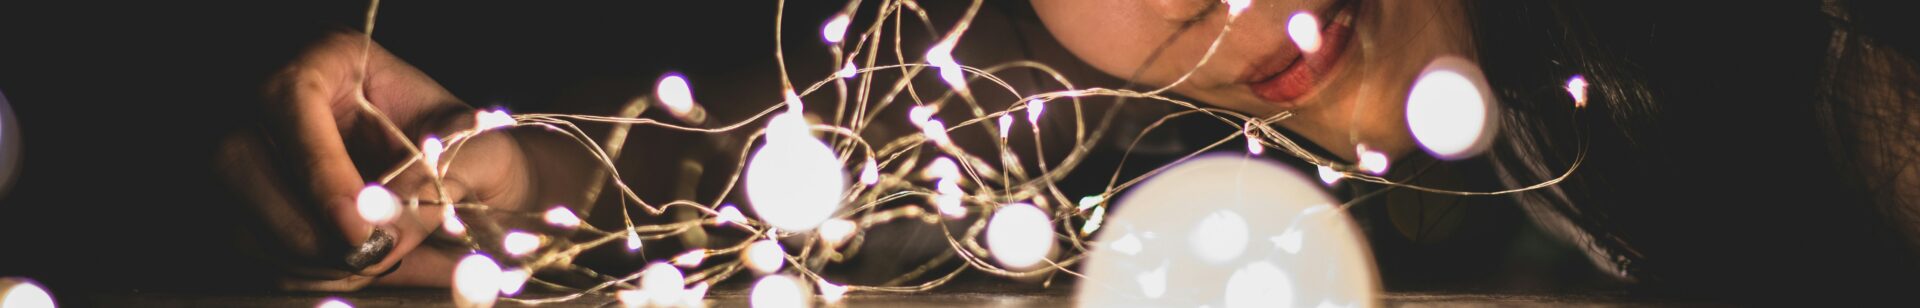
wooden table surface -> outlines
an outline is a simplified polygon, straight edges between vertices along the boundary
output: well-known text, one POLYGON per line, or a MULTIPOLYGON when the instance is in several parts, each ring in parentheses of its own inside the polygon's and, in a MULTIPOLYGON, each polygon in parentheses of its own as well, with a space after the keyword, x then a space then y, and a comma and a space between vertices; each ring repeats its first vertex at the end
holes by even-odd
MULTIPOLYGON (((329 298, 341 298, 358 307, 447 307, 452 305, 451 294, 445 290, 409 289, 405 290, 373 290, 351 293, 215 293, 121 291, 83 294, 80 298, 61 298, 62 304, 71 307, 94 306, 119 307, 310 307, 329 298)), ((1387 307, 1475 307, 1498 306, 1606 307, 1619 306, 1717 306, 1710 302, 1636 298, 1615 294, 1485 294, 1463 293, 1388 293, 1382 300, 1387 307)), ((1068 292, 1006 292, 937 291, 925 293, 905 294, 850 294, 845 302, 847 307, 1054 307, 1072 306, 1074 302, 1068 292)), ((710 294, 708 304, 712 307, 748 307, 746 291, 720 291, 710 294)), ((546 305, 542 307, 620 307, 616 299, 604 296, 590 296, 566 303, 546 305)), ((498 307, 519 307, 523 305, 502 302, 498 307)))

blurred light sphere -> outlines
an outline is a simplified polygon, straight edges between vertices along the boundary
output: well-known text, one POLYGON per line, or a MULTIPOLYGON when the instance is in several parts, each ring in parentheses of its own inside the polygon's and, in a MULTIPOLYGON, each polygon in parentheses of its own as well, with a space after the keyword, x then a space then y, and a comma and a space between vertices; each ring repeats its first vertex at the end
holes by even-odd
POLYGON ((785 113, 774 116, 767 132, 765 145, 755 151, 746 168, 745 189, 751 207, 764 222, 785 231, 797 232, 810 230, 833 215, 840 205, 845 181, 840 162, 834 155, 829 147, 806 132, 805 120, 795 113, 785 113))
POLYGON ((1124 195, 1109 213, 1095 239, 1085 270, 1086 278, 1078 287, 1076 297, 1080 307, 1302 307, 1378 307, 1379 284, 1373 260, 1362 233, 1321 188, 1322 183, 1300 172, 1273 162, 1236 155, 1213 155, 1190 160, 1148 180, 1124 195))
POLYGON ((1462 58, 1449 56, 1436 59, 1427 66, 1417 79, 1409 92, 1406 103, 1406 116, 1408 125, 1417 142, 1434 157, 1450 160, 1466 158, 1479 154, 1489 148, 1499 125, 1499 113, 1487 82, 1477 64, 1462 58))

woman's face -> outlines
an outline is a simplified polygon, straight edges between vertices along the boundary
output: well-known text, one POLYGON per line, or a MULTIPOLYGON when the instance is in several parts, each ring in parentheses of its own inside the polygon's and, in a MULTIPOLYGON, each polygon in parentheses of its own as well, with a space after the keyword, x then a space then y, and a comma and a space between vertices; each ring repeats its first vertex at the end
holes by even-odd
POLYGON ((1109 74, 1123 78, 1138 76, 1134 81, 1157 88, 1171 84, 1200 62, 1230 19, 1231 29, 1211 57, 1173 91, 1209 104, 1259 116, 1292 110, 1296 116, 1279 123, 1348 160, 1354 159, 1354 145, 1360 142, 1398 157, 1414 148, 1404 120, 1405 93, 1412 81, 1430 60, 1448 54, 1472 59, 1471 41, 1462 3, 1455 1, 1289 0, 1252 0, 1238 16, 1230 18, 1230 5, 1216 0, 1031 0, 1036 11, 1056 39, 1080 59, 1109 74), (1156 61, 1146 63, 1149 56, 1190 20, 1194 27, 1177 34, 1156 61), (1321 38, 1296 42, 1292 35, 1321 38), (1313 17, 1296 19, 1296 13, 1313 17))

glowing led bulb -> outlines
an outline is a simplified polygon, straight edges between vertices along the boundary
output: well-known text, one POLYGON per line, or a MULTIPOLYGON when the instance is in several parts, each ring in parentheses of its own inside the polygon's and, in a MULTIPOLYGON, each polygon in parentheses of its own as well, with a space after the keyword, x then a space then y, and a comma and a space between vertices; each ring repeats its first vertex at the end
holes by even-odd
POLYGON ((951 146, 951 140, 948 135, 946 126, 939 119, 930 119, 919 126, 928 140, 940 146, 951 146))
POLYGON ((1086 235, 1090 235, 1100 229, 1104 223, 1104 218, 1107 211, 1105 207, 1096 207, 1092 212, 1082 227, 1081 234, 1086 235))
POLYGON ((1223 0, 1228 5, 1230 17, 1237 17, 1247 9, 1251 4, 1252 0, 1223 0))
POLYGON ((929 49, 926 58, 928 63, 939 70, 939 74, 943 81, 959 92, 966 92, 968 91, 961 67, 952 57, 951 53, 955 46, 958 37, 954 37, 942 41, 929 49))
POLYGON ((1039 121, 1045 109, 1045 101, 1038 99, 1034 99, 1028 101, 1027 119, 1035 128, 1037 130, 1039 121))
POLYGON ((840 70, 836 72, 837 77, 845 78, 849 79, 857 76, 858 72, 857 67, 853 63, 849 62, 849 63, 844 64, 840 70))
POLYGON ((1088 195, 1090 196, 1085 196, 1078 200, 1076 207, 1077 210, 1081 211, 1085 211, 1093 208, 1105 201, 1105 197, 1100 195, 1088 195))
POLYGON ((503 238, 503 249, 509 254, 515 256, 522 256, 530 253, 538 249, 541 245, 542 240, 539 236, 516 230, 508 232, 503 238))
POLYGON ((478 131, 483 131, 517 125, 517 121, 507 114, 503 109, 496 108, 491 110, 477 111, 475 117, 475 129, 478 131))
POLYGON ((843 219, 832 219, 823 223, 818 229, 819 234, 824 241, 830 246, 837 246, 849 239, 857 228, 856 224, 851 221, 843 219))
POLYGON ((707 251, 704 249, 694 249, 677 256, 672 259, 672 264, 682 267, 689 268, 696 267, 703 262, 707 255, 707 251))
POLYGON ((942 214, 952 218, 961 218, 965 217, 967 212, 963 200, 965 193, 963 189, 957 184, 958 179, 950 178, 940 178, 936 183, 938 195, 936 197, 935 206, 942 214))
POLYGON ((1586 106, 1588 101, 1587 88, 1589 84, 1582 75, 1576 74, 1568 79, 1565 85, 1565 89, 1573 99, 1576 108, 1582 108, 1586 106))
POLYGON ((1030 268, 1041 262, 1053 249, 1054 239, 1050 222, 1046 213, 1033 205, 1021 203, 1005 205, 997 210, 990 219, 986 232, 986 242, 993 258, 1006 267, 1019 269, 1030 268))
POLYGON ((563 206, 556 206, 544 212, 543 217, 546 223, 555 226, 569 229, 578 227, 582 222, 580 218, 573 213, 573 211, 563 206))
POLYGON ((54 300, 48 291, 36 282, 24 278, 6 277, 0 279, 0 308, 51 308, 56 307, 54 300))
POLYGON ((657 83, 655 89, 655 97, 674 117, 685 118, 695 109, 695 101, 688 82, 682 74, 675 72, 670 72, 662 77, 657 83))
POLYGON ((781 275, 770 275, 760 279, 754 286, 749 297, 750 306, 756 308, 792 308, 807 307, 810 301, 809 296, 810 292, 806 292, 799 282, 789 277, 781 275))
POLYGON ((743 225, 747 223, 747 219, 738 208, 731 205, 723 205, 718 211, 716 221, 722 224, 730 223, 743 225))
POLYGON ((1450 160, 1470 157, 1489 148, 1498 126, 1498 110, 1494 104, 1491 93, 1478 66, 1469 60, 1449 56, 1434 60, 1425 68, 1407 95, 1406 108, 1407 123, 1417 142, 1435 157, 1450 160))
POLYGON ((830 43, 838 44, 842 41, 850 24, 850 16, 843 13, 834 15, 822 28, 822 33, 823 39, 830 43))
POLYGON ((1383 153, 1372 149, 1363 144, 1358 144, 1356 147, 1356 153, 1358 154, 1359 162, 1358 166, 1364 171, 1376 175, 1384 174, 1389 167, 1389 158, 1383 153))
POLYGON ((924 169, 924 174, 927 178, 934 179, 961 179, 961 171, 957 164, 950 158, 944 157, 938 157, 931 161, 926 169, 924 169))
POLYGON ((920 125, 930 120, 936 111, 934 107, 923 105, 917 105, 909 108, 909 119, 912 124, 916 125, 920 125))
MULTIPOLYGON (((352 308, 355 307, 343 300, 338 298, 327 298, 314 307, 319 308, 352 308)), ((14 306, 8 305, 0 305, 0 307, 12 308, 14 306)))
POLYGON ((1216 154, 1182 162, 1132 188, 1125 198, 1109 205, 1108 230, 1094 238, 1095 248, 1088 252, 1082 271, 1085 277, 1075 296, 1081 307, 1301 307, 1327 303, 1360 306, 1377 306, 1379 285, 1365 238, 1344 212, 1327 205, 1334 204, 1318 180, 1280 163, 1240 155, 1216 154))
POLYGON ((643 243, 636 231, 630 228, 626 232, 626 246, 629 251, 636 251, 643 247, 643 243))
POLYGON ((769 129, 767 142, 755 152, 746 168, 745 188, 750 205, 763 222, 780 229, 794 231, 810 230, 838 210, 845 183, 839 160, 834 155, 831 149, 809 134, 788 132, 783 136, 776 136, 775 125, 804 125, 798 114, 786 113, 776 117, 769 129), (800 123, 780 124, 787 121, 800 123))
POLYGON ((781 246, 776 242, 772 240, 761 240, 749 245, 744 252, 745 263, 748 268, 759 274, 768 274, 778 271, 784 264, 786 254, 781 246))
POLYGON ((503 271, 500 276, 499 291, 502 295, 511 296, 517 294, 522 288, 527 280, 531 277, 531 273, 525 269, 519 268, 503 271))
POLYGON ((682 298, 685 294, 685 277, 681 271, 673 266, 662 263, 653 263, 643 269, 640 280, 641 291, 648 303, 653 306, 669 306, 676 305, 682 302, 682 298))
POLYGON ((1250 131, 1246 135, 1245 139, 1248 153, 1255 156, 1262 155, 1265 149, 1258 136, 1250 131))
POLYGON ((860 181, 866 185, 875 185, 880 180, 880 176, 876 162, 870 158, 865 161, 863 165, 860 181))
POLYGON ((460 220, 457 215, 455 206, 447 205, 449 206, 443 206, 442 229, 450 234, 457 235, 465 234, 466 229, 465 225, 460 220))
POLYGON ((828 304, 838 304, 844 297, 847 287, 831 283, 825 280, 818 280, 816 283, 823 301, 828 304))
POLYGON ((1318 177, 1325 185, 1332 185, 1344 177, 1345 175, 1335 170, 1328 166, 1321 165, 1316 167, 1318 177))
POLYGON ((445 146, 442 140, 433 136, 429 136, 422 144, 421 149, 424 161, 430 175, 438 176, 439 172, 439 159, 445 150, 445 146))
POLYGON ((398 215, 399 207, 399 201, 393 193, 379 185, 370 183, 361 190, 357 197, 357 209, 360 216, 366 221, 372 224, 385 224, 398 215))
POLYGON ((473 254, 461 259, 457 264, 453 274, 453 287, 455 303, 457 307, 491 307, 497 299, 502 272, 496 263, 491 259, 483 255, 473 254))
POLYGON ((1304 53, 1314 53, 1319 49, 1322 43, 1320 25, 1320 23, 1311 11, 1300 11, 1291 16, 1287 26, 1287 32, 1289 36, 1304 53))

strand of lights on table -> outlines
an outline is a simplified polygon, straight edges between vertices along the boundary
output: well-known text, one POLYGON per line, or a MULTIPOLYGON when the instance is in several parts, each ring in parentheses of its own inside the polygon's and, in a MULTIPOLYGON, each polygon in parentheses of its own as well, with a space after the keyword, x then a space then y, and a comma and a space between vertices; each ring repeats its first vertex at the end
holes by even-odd
MULTIPOLYGON (((418 210, 419 203, 402 204, 381 186, 408 168, 427 167, 437 186, 464 142, 499 128, 540 127, 578 141, 605 170, 626 203, 652 216, 676 206, 698 210, 704 218, 656 225, 634 225, 625 205, 624 229, 607 232, 584 222, 560 205, 536 214, 554 226, 585 233, 594 239, 578 242, 523 230, 504 230, 505 235, 477 235, 467 219, 496 210, 485 204, 455 202, 443 195, 437 203, 448 205, 443 229, 462 239, 477 252, 460 260, 453 275, 456 304, 482 308, 500 300, 529 304, 564 302, 590 294, 609 294, 630 306, 700 305, 707 286, 747 269, 761 276, 750 296, 753 305, 807 305, 815 295, 829 304, 839 301, 847 292, 913 292, 933 289, 968 269, 1016 278, 1072 271, 1067 267, 1081 260, 1089 246, 1083 238, 1101 227, 1108 199, 1164 167, 1120 183, 1116 177, 1104 193, 1071 200, 1054 185, 1091 150, 1082 97, 1116 97, 1144 99, 1184 108, 1144 128, 1147 132, 1177 116, 1205 115, 1242 130, 1194 153, 1212 149, 1235 138, 1245 138, 1251 156, 1273 147, 1314 164, 1324 184, 1349 179, 1444 194, 1467 195, 1505 194, 1552 186, 1577 169, 1586 149, 1561 176, 1527 187, 1498 191, 1461 191, 1410 185, 1379 177, 1388 168, 1386 155, 1361 144, 1358 164, 1345 164, 1310 153, 1272 126, 1292 114, 1254 117, 1159 95, 1193 75, 1192 67, 1175 82, 1154 91, 1076 87, 1047 65, 1024 60, 982 68, 958 63, 951 54, 983 1, 975 0, 961 20, 924 54, 924 61, 881 64, 878 56, 890 35, 895 55, 900 55, 901 22, 912 16, 933 28, 925 10, 914 0, 881 0, 870 27, 849 33, 858 0, 827 21, 821 32, 841 69, 804 89, 795 89, 786 73, 784 53, 776 49, 781 68, 784 101, 746 119, 722 125, 709 125, 685 75, 667 74, 656 85, 655 101, 639 100, 635 104, 658 103, 684 125, 643 118, 564 114, 509 114, 499 109, 477 111, 475 128, 407 145, 413 156, 361 192, 361 212, 368 221, 385 222, 401 211, 418 210), (658 204, 647 203, 621 180, 609 150, 575 125, 587 122, 645 126, 669 130, 717 134, 753 129, 747 144, 764 143, 740 154, 739 167, 717 201, 679 200, 658 204), (806 266, 782 266, 855 251, 835 251, 857 239, 866 227, 898 220, 967 225, 965 234, 945 233, 951 252, 967 265, 913 286, 836 285, 806 266), (581 252, 620 239, 633 251, 648 241, 677 236, 694 228, 734 228, 754 234, 730 247, 693 249, 628 275, 558 297, 511 298, 534 271, 579 269, 569 262, 581 252), (947 132, 970 126, 988 126, 1003 139, 1014 138, 1012 113, 1024 112, 1037 144, 1047 103, 1070 100, 1076 146, 1061 162, 1038 161, 1039 172, 1030 174, 1002 144, 1000 167, 953 144, 947 132), (906 116, 921 132, 881 143, 862 138, 865 127, 902 94, 914 104, 906 116), (808 123, 802 101, 830 83, 838 87, 842 102, 852 98, 851 119, 836 113, 831 123, 808 123), (1065 90, 1023 95, 994 74, 1013 69, 1039 70, 1065 86, 1065 90), (987 111, 972 97, 969 85, 983 79, 1021 98, 1005 110, 987 111), (934 101, 924 101, 910 81, 930 67, 950 90, 934 101), (933 115, 948 106, 954 94, 975 116, 949 125, 933 115), (741 181, 757 217, 746 217, 737 207, 721 203, 741 181), (903 73, 877 100, 874 72, 888 70, 903 73), (795 237, 820 245, 791 251, 774 239, 795 237), (858 160, 856 184, 845 180, 844 161, 858 160), (917 199, 933 207, 889 206, 917 199), (516 266, 505 269, 494 257, 510 258, 516 266), (917 168, 923 157, 934 157, 926 168, 917 168), (814 134, 832 135, 830 145, 814 134), (1067 217, 1083 219, 1077 229, 1067 217), (740 257, 717 260, 709 258, 736 254, 740 257), (766 127, 752 126, 765 117, 766 127), (500 242, 480 243, 482 237, 500 242)), ((1289 31, 1303 49, 1311 52, 1318 44, 1316 31, 1289 31)), ((1586 81, 1577 76, 1567 82, 1567 91, 1584 107, 1586 81)), ((398 138, 405 138, 393 124, 363 99, 362 107, 398 138)), ((1223 228, 1245 227, 1245 219, 1217 215, 1207 218, 1223 228)), ((1252 0, 1227 0, 1230 22, 1252 4, 1252 0)), ((1211 57, 1230 28, 1225 25, 1195 68, 1211 57)), ((376 2, 369 12, 367 37, 370 41, 376 2)))

